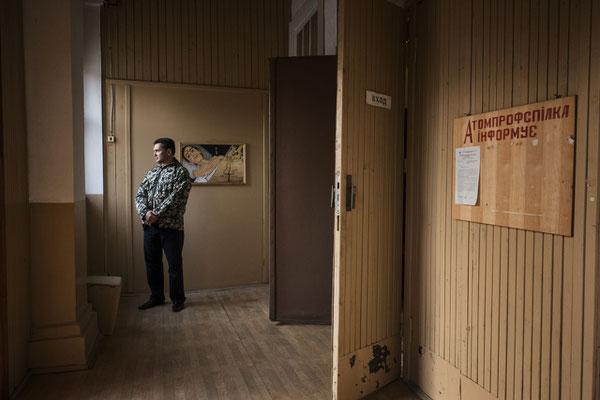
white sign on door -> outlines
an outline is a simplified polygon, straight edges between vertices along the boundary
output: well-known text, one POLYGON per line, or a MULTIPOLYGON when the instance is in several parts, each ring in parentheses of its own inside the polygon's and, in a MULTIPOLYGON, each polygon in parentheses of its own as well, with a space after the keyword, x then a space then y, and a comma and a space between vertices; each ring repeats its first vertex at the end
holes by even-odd
POLYGON ((388 109, 391 109, 392 97, 382 94, 370 91, 366 91, 366 103, 373 106, 380 107, 388 109))

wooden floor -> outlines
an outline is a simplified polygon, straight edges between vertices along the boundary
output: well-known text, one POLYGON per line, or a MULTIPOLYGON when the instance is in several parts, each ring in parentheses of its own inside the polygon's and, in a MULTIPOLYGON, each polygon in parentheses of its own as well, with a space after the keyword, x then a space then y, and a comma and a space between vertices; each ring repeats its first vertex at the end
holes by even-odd
MULTIPOLYGON (((331 327, 315 325, 279 325, 268 320, 268 285, 245 288, 187 294, 186 310, 174 314, 169 304, 145 311, 138 311, 137 306, 145 301, 144 297, 122 297, 115 333, 101 341, 94 367, 85 371, 31 376, 19 399, 282 399, 331 399, 330 381, 331 359, 331 327)), ((368 399, 419 399, 400 382, 383 389, 368 399)))

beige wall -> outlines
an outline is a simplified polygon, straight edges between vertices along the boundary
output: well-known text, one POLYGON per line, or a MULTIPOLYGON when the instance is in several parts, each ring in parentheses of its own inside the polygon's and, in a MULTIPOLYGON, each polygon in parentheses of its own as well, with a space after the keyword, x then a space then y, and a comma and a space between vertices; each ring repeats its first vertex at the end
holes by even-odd
POLYGON ((598 178, 600 94, 600 9, 596 1, 457 1, 426 0, 418 3, 412 16, 407 178, 406 291, 405 299, 406 375, 433 398, 533 398, 593 399, 598 381, 596 362, 598 277, 598 178), (453 220, 451 216, 452 194, 452 130, 454 118, 551 99, 555 96, 577 95, 576 147, 574 177, 573 237, 568 237, 453 220))
POLYGON ((22 13, 20 0, 0 2, 0 48, 1 60, 2 116, 3 156, 3 163, 1 167, 4 179, 5 209, 0 210, 4 215, 6 223, 5 230, 6 243, 4 256, 6 264, 6 280, 3 284, 7 291, 8 321, 4 321, 0 325, 8 322, 8 359, 2 360, 8 368, 8 389, 10 393, 14 392, 26 375, 27 367, 27 342, 29 337, 30 313, 29 232, 27 193, 27 153, 25 123, 25 109, 23 59, 22 13))
POLYGON ((120 209, 121 217, 117 219, 116 230, 107 232, 107 242, 112 251, 106 255, 110 274, 123 276, 126 290, 141 293, 148 292, 142 246, 143 233, 133 200, 145 173, 155 165, 152 155, 153 140, 164 135, 173 138, 179 147, 181 142, 212 143, 243 143, 247 145, 247 184, 231 186, 192 186, 185 217, 184 269, 186 290, 224 287, 263 282, 267 266, 266 251, 267 220, 265 214, 266 200, 266 162, 265 158, 267 97, 265 92, 258 91, 155 84, 133 84, 132 86, 116 85, 117 121, 129 120, 128 124, 117 123, 115 144, 108 146, 107 156, 130 163, 129 171, 115 185, 120 195, 115 197, 107 196, 107 209, 120 209), (131 256, 131 264, 122 262, 131 256), (126 161, 123 153, 131 157, 126 161))
POLYGON ((32 264, 33 268, 32 283, 32 320, 34 326, 56 325, 66 321, 75 321, 77 317, 77 312, 74 301, 75 295, 75 276, 73 272, 75 265, 75 248, 74 207, 72 203, 32 203, 30 214, 31 220, 36 221, 37 227, 31 230, 30 242, 36 244, 32 249, 32 264), (57 276, 60 277, 61 285, 48 285, 49 282, 54 282, 57 276), (50 305, 48 299, 52 299, 50 305))
MULTIPOLYGON (((265 237, 268 217, 263 213, 266 202, 265 181, 265 159, 267 98, 266 93, 252 92, 133 86, 131 96, 131 162, 132 170, 131 189, 133 198, 146 172, 155 165, 151 152, 154 139, 165 135, 174 139, 179 145, 183 142, 218 143, 246 143, 247 169, 247 184, 230 186, 193 186, 189 197, 185 219, 185 237, 184 256, 185 284, 186 290, 225 287, 262 282, 266 259, 265 237)), ((143 237, 138 215, 133 210, 133 230, 134 292, 147 292, 147 287, 142 245, 143 237)))

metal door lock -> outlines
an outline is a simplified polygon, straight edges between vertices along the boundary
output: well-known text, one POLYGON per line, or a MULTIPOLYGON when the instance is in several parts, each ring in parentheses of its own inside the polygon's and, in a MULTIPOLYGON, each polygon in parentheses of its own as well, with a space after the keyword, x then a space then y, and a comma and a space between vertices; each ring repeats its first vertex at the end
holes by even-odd
POLYGON ((352 186, 352 175, 347 175, 346 192, 346 211, 350 211, 354 209, 355 208, 356 186, 352 186))

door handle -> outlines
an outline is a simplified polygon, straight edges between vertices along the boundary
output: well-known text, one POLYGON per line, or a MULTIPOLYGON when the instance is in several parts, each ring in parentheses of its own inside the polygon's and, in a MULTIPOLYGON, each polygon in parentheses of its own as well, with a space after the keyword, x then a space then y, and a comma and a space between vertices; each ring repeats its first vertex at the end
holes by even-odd
POLYGON ((352 175, 347 175, 346 192, 346 211, 350 211, 354 209, 355 207, 356 186, 352 186, 352 175))
POLYGON ((331 197, 330 201, 331 205, 331 208, 335 208, 335 196, 336 192, 335 189, 335 185, 332 185, 331 188, 331 197))

